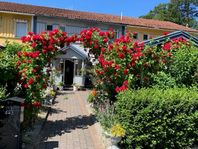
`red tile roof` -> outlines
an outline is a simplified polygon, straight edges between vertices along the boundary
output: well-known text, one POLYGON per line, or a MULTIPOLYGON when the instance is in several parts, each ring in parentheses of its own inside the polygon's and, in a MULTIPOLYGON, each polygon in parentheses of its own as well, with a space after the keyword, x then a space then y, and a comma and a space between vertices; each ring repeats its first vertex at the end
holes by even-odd
POLYGON ((153 20, 138 18, 124 17, 116 16, 107 14, 103 14, 88 12, 70 10, 55 8, 46 7, 42 6, 38 6, 22 4, 7 2, 0 2, 0 11, 5 11, 22 13, 26 13, 33 14, 37 16, 42 16, 61 17, 71 19, 87 20, 91 21, 95 21, 109 23, 113 23, 118 24, 135 26, 152 28, 159 29, 177 30, 181 30, 185 31, 198 33, 198 30, 193 29, 180 25, 171 22, 165 21, 153 20))

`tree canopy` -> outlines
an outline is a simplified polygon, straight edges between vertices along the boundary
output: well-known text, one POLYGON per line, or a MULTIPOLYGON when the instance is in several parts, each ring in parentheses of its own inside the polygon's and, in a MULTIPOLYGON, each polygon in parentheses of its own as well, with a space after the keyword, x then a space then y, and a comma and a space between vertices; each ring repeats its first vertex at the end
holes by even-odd
POLYGON ((141 18, 151 19, 155 19, 165 21, 170 21, 179 24, 187 26, 198 29, 198 0, 170 0, 170 3, 162 3, 157 6, 147 14, 145 16, 141 16, 141 18))

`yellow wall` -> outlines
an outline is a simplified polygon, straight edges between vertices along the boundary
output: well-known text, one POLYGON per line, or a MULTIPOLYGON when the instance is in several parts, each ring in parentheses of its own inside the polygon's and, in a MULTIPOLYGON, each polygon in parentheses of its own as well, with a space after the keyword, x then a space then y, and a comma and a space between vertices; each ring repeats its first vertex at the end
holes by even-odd
POLYGON ((6 40, 10 41, 11 42, 15 41, 16 42, 20 42, 20 38, 19 37, 15 37, 16 27, 16 22, 19 21, 27 21, 28 25, 28 32, 31 31, 32 31, 32 16, 18 14, 4 13, 0 12, 0 44, 4 44, 6 40))
POLYGON ((169 32, 167 33, 172 32, 174 31, 165 30, 151 29, 147 28, 143 28, 137 27, 127 26, 126 29, 126 33, 127 31, 131 32, 135 32, 138 33, 138 40, 142 41, 143 39, 143 35, 146 34, 148 35, 148 38, 152 38, 163 35, 164 32, 169 32))

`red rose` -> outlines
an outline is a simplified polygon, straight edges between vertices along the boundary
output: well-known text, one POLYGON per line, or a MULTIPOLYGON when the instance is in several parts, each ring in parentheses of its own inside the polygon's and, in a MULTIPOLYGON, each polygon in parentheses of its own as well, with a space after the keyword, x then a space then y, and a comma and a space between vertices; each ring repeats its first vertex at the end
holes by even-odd
POLYGON ((34 68, 32 71, 34 73, 38 72, 36 71, 38 70, 34 68))
POLYGON ((97 49, 99 47, 98 44, 94 44, 94 49, 97 49))
POLYGON ((30 60, 28 60, 29 65, 32 61, 30 60))
POLYGON ((127 75, 128 74, 128 70, 126 69, 124 69, 124 74, 127 75))
POLYGON ((21 65, 21 61, 17 61, 17 66, 20 66, 21 65))
POLYGON ((22 53, 20 50, 17 54, 19 58, 20 56, 21 58, 22 53))
POLYGON ((163 32, 163 34, 164 36, 168 34, 168 32, 163 32))
POLYGON ((162 46, 163 50, 170 50, 171 48, 171 43, 169 41, 168 43, 164 43, 163 48, 162 46))
POLYGON ((120 52, 118 57, 122 59, 124 58, 124 53, 121 52, 121 54, 120 52))
POLYGON ((34 42, 30 45, 34 48, 35 48, 37 44, 35 43, 37 42, 34 42))
POLYGON ((99 36, 104 36, 104 32, 99 32, 99 36))
POLYGON ((44 49, 41 51, 45 54, 48 52, 46 51, 48 50, 44 49))
POLYGON ((23 86, 24 88, 28 88, 28 84, 24 84, 23 86))
POLYGON ((34 83, 34 79, 32 78, 30 78, 28 82, 29 86, 30 85, 34 83))
POLYGON ((104 38, 103 41, 105 43, 109 42, 108 41, 108 38, 104 38))
POLYGON ((38 101, 36 101, 32 103, 32 106, 37 107, 37 108, 41 106, 41 103, 38 101))
POLYGON ((122 50, 125 51, 127 50, 127 46, 125 44, 123 47, 122 45, 122 50))

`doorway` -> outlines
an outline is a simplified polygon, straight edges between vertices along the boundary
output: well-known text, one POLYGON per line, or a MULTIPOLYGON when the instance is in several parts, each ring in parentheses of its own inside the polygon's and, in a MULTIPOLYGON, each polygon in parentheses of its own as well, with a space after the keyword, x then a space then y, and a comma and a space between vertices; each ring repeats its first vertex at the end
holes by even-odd
POLYGON ((65 60, 65 75, 64 79, 65 77, 64 84, 67 86, 71 86, 73 84, 74 70, 74 62, 73 62, 70 60, 65 60))

